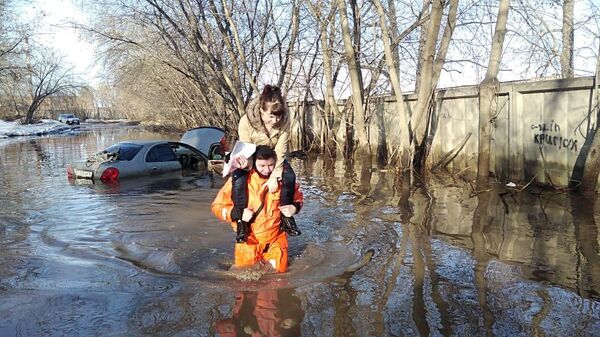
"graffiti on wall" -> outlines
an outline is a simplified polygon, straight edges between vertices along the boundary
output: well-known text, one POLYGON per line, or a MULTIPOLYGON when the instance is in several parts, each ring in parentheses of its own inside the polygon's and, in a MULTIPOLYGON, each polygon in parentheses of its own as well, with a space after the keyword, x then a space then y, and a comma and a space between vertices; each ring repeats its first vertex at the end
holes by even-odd
POLYGON ((567 138, 560 135, 560 131, 561 129, 560 125, 552 120, 550 123, 544 122, 537 124, 532 124, 531 127, 532 130, 536 130, 533 139, 535 144, 539 144, 540 146, 545 145, 556 147, 559 149, 565 149, 573 151, 578 151, 577 139, 571 138, 567 138))

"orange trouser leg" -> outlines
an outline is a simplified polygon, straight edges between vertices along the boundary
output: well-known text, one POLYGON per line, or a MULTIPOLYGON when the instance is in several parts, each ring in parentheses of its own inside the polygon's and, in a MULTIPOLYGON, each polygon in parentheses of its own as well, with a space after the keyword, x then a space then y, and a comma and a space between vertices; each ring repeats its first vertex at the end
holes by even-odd
POLYGON ((234 250, 234 266, 239 267, 244 267, 253 265, 260 261, 260 256, 258 253, 259 249, 258 244, 236 243, 234 250))
POLYGON ((262 259, 271 265, 277 272, 282 273, 287 270, 288 262, 288 254, 287 250, 288 244, 286 235, 283 234, 278 237, 274 243, 270 244, 266 252, 263 253, 262 259))
POLYGON ((276 271, 281 273, 286 271, 288 266, 287 239, 286 234, 282 234, 277 237, 275 241, 267 246, 266 244, 241 243, 236 245, 234 250, 235 256, 234 265, 237 267, 244 267, 253 265, 263 260, 271 265, 276 271))

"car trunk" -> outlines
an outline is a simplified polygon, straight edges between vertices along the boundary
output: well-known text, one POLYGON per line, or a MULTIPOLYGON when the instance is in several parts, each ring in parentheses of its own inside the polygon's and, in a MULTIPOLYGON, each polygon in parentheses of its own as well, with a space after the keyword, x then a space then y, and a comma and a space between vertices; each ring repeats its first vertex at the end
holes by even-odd
POLYGON ((210 159, 214 159, 211 155, 211 147, 219 144, 225 135, 225 132, 221 129, 214 127, 200 127, 187 131, 182 137, 180 142, 190 145, 197 149, 206 155, 210 159))
POLYGON ((95 177, 101 164, 111 161, 115 160, 118 154, 114 153, 101 152, 92 156, 84 161, 77 161, 72 164, 72 173, 75 178, 82 178, 89 179, 98 178, 100 177, 95 177))

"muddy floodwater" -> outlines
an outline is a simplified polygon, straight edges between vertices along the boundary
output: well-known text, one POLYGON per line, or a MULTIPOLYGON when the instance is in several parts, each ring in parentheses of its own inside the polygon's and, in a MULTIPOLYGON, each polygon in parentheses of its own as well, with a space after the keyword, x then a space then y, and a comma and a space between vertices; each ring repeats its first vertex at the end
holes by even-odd
POLYGON ((228 270, 232 263, 234 235, 229 226, 213 218, 209 206, 223 182, 218 176, 193 173, 131 180, 112 185, 68 182, 65 165, 101 150, 118 141, 129 139, 177 139, 177 135, 166 136, 131 127, 94 127, 84 124, 78 131, 65 135, 0 140, 0 336, 439 336, 600 336, 600 269, 599 242, 600 204, 555 191, 532 190, 526 193, 500 186, 489 192, 473 196, 470 186, 458 178, 433 176, 408 186, 407 179, 369 162, 332 161, 321 158, 291 160, 306 199, 303 211, 296 217, 303 234, 290 239, 290 269, 286 274, 243 277, 228 270))

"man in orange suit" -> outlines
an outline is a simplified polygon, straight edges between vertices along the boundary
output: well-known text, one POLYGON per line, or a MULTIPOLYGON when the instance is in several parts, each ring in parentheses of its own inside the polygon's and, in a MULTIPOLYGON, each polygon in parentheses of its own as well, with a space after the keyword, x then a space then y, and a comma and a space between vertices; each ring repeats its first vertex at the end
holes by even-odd
POLYGON ((296 183, 294 194, 294 202, 290 205, 280 206, 281 183, 274 193, 269 193, 267 188, 266 183, 274 169, 277 158, 275 153, 269 146, 258 146, 253 156, 254 164, 248 175, 247 181, 248 187, 248 207, 241 211, 234 207, 231 195, 232 187, 230 178, 219 192, 211 207, 213 213, 217 218, 230 222, 237 235, 235 247, 235 259, 234 266, 239 267, 249 266, 264 261, 271 265, 278 272, 285 272, 288 265, 288 246, 287 235, 281 228, 281 221, 282 215, 290 217, 298 213, 303 204, 303 196, 296 183))

